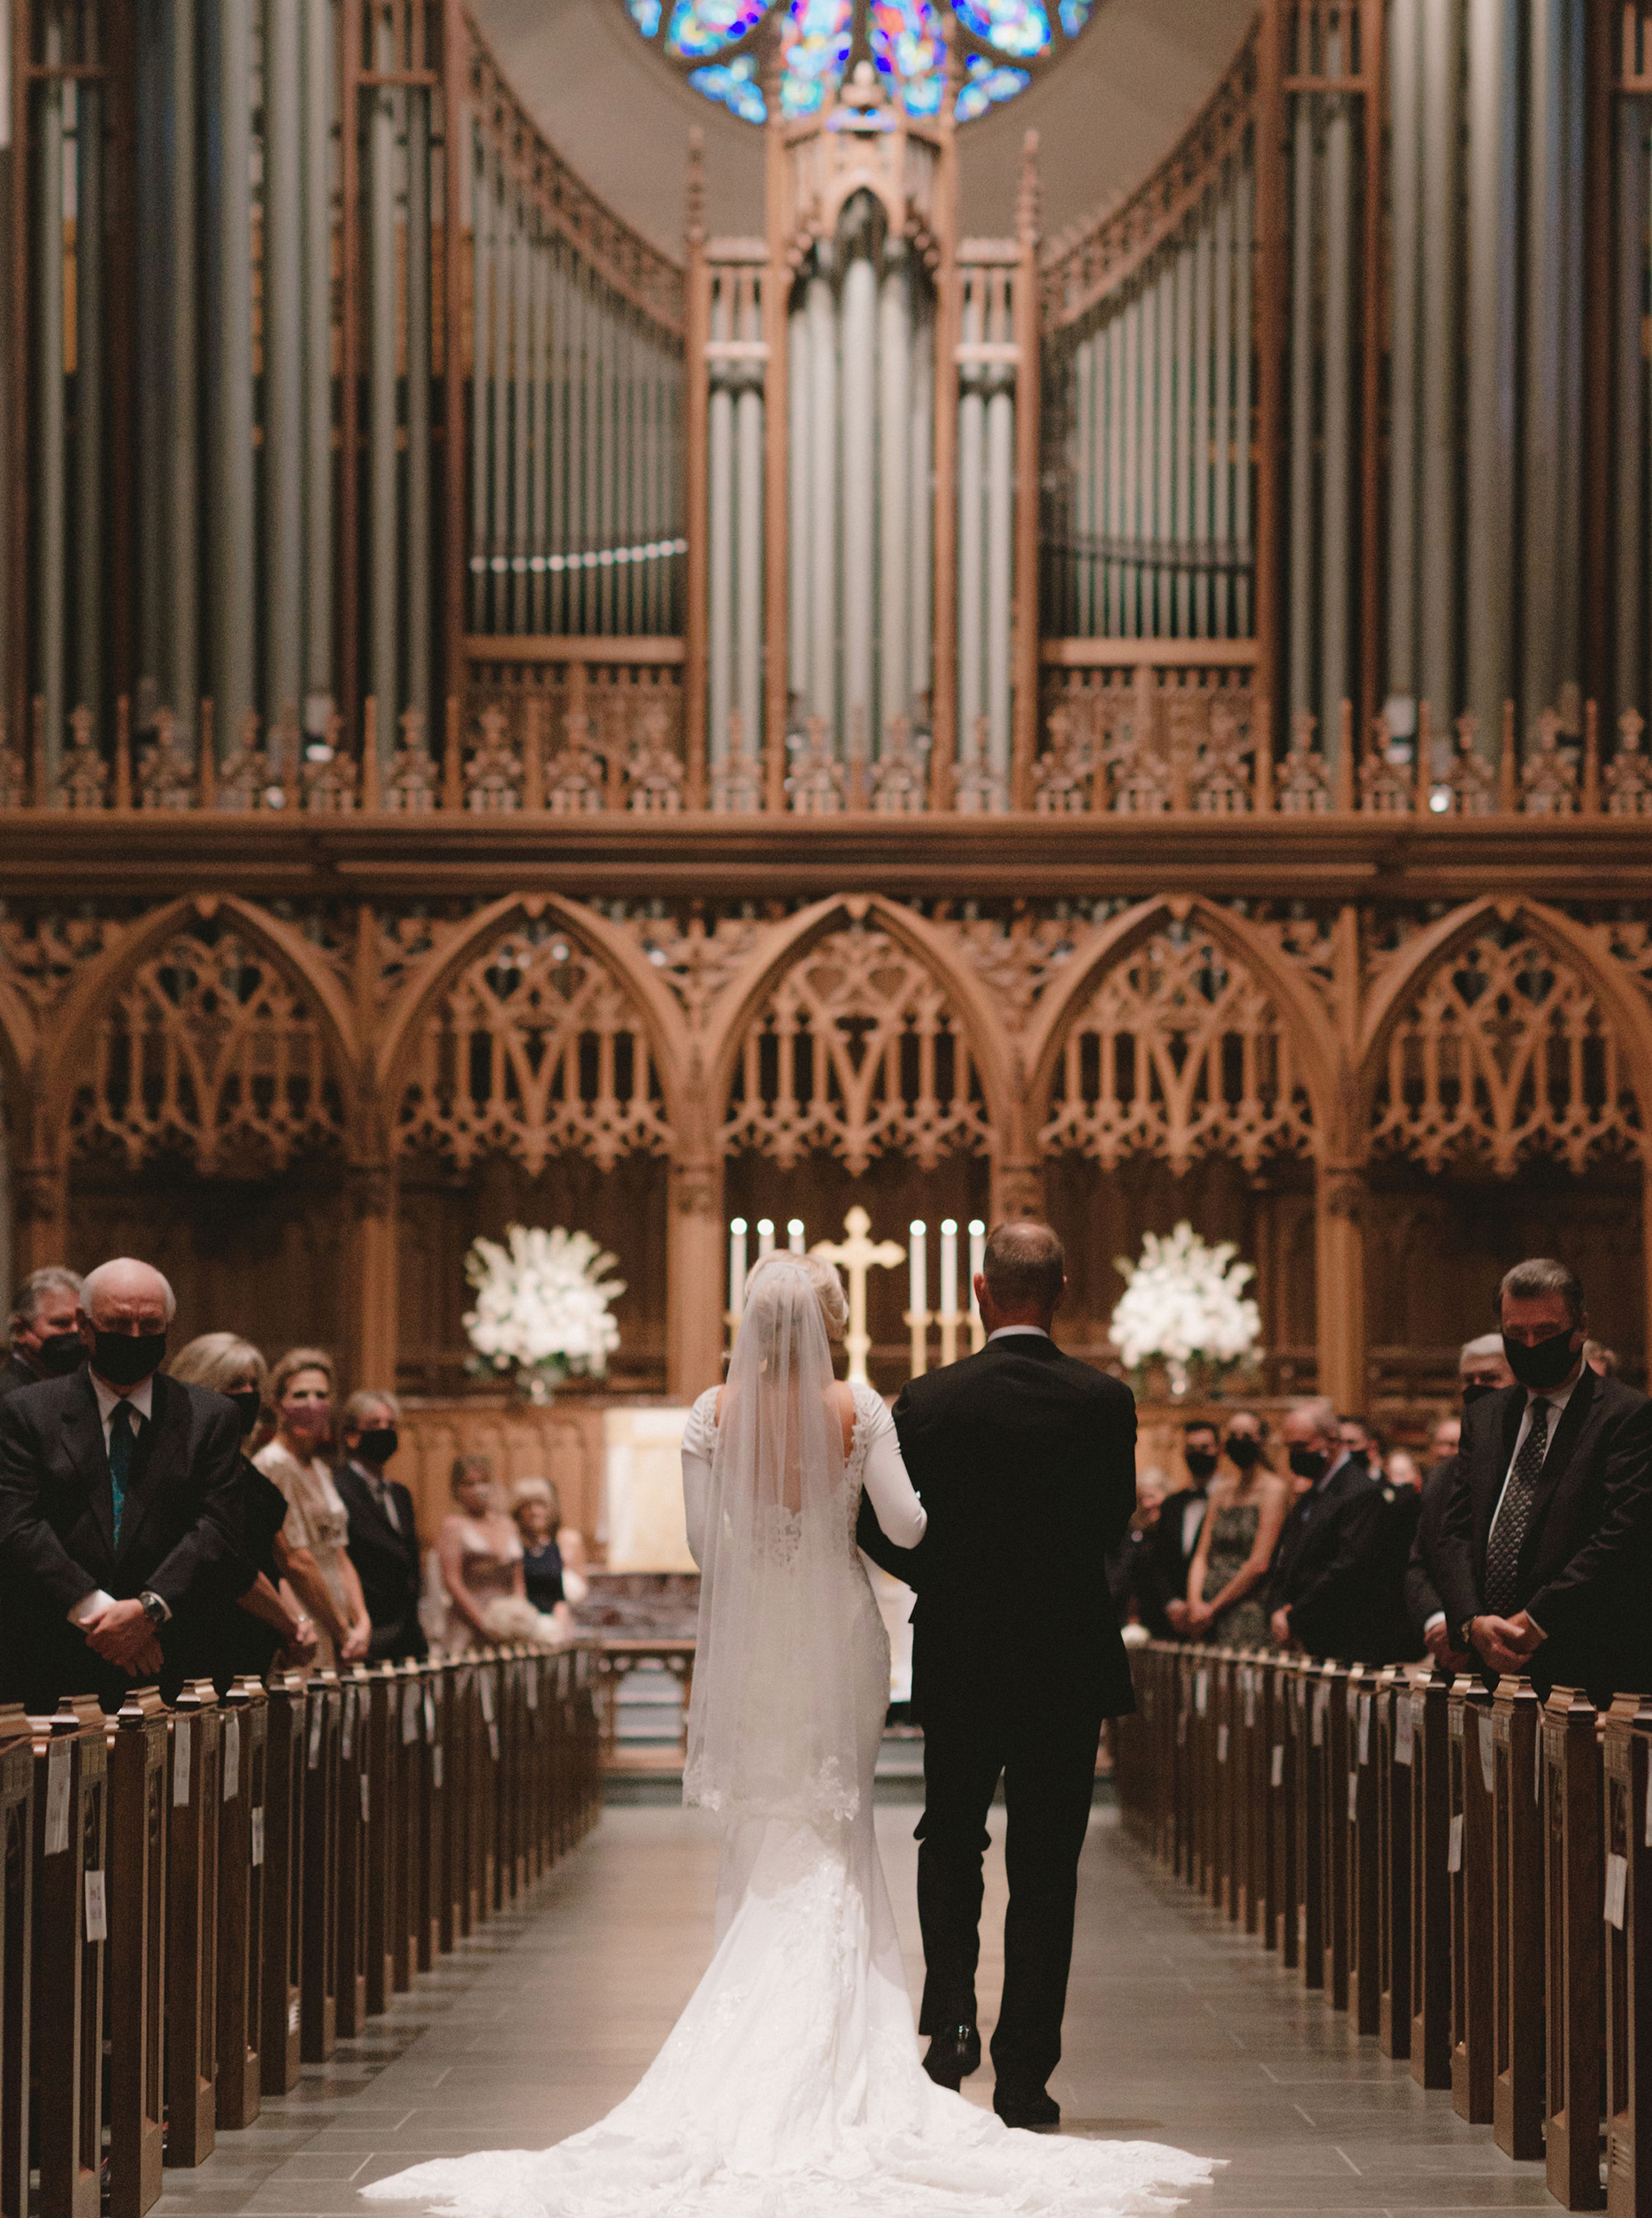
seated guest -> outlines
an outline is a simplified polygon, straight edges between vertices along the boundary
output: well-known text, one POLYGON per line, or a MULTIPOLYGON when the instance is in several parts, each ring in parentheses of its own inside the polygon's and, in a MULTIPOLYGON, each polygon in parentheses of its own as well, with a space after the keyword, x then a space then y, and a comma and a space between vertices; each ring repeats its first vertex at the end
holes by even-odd
POLYGON ((23 1281, 14 1295, 10 1323, 11 1349, 0 1370, 0 1398, 42 1379, 72 1375, 85 1361, 85 1351, 76 1323, 82 1287, 81 1277, 62 1266, 40 1268, 23 1281))
POLYGON ((342 1429, 344 1460, 336 1473, 336 1485, 348 1514, 348 1552, 357 1575, 373 1630, 367 1657, 373 1662, 425 1659, 429 1648, 419 1618, 420 1556, 412 1497, 408 1488, 386 1472, 399 1447, 400 1407, 394 1395, 385 1391, 358 1390, 346 1402, 342 1429))
POLYGON ((1379 1585, 1387 1506, 1364 1463, 1345 1447, 1334 1407, 1327 1398, 1296 1402, 1285 1418, 1281 1434, 1292 1469, 1302 1486, 1285 1520, 1270 1574, 1267 1599, 1273 1639, 1279 1647, 1295 1646, 1314 1656, 1373 1663, 1387 1662, 1387 1618, 1379 1585))
POLYGON ((1233 1646, 1259 1647, 1268 1646, 1269 1626, 1263 1589, 1290 1502, 1290 1490, 1264 1464, 1260 1420, 1252 1413, 1241 1411, 1230 1418, 1224 1446, 1232 1470, 1218 1473, 1213 1482, 1188 1577, 1187 1629, 1192 1638, 1233 1646))
POLYGON ((1341 1447, 1350 1457, 1364 1462, 1369 1470, 1374 1470, 1380 1460, 1379 1442, 1363 1417, 1354 1415, 1343 1415, 1338 1418, 1338 1431, 1341 1447))
POLYGON ((524 1547, 523 1564, 526 1599, 542 1615, 560 1611, 559 1624, 572 1630, 571 1608, 585 1598, 583 1538, 577 1530, 563 1524, 559 1495, 554 1485, 544 1477, 528 1477, 517 1481, 511 1491, 510 1508, 524 1547))
POLYGON ((1383 1476, 1388 1485, 1396 1489, 1418 1493, 1421 1485, 1421 1474, 1416 1461, 1408 1450, 1397 1448, 1387 1453, 1382 1466, 1383 1476))
MULTIPOLYGON (((1417 1527, 1404 1574, 1403 1598, 1409 1622, 1436 1665, 1455 1674, 1468 1668, 1470 1658, 1453 1645, 1438 1586, 1437 1560, 1443 1517, 1456 1474, 1462 1420, 1443 1419, 1433 1434, 1438 1460, 1424 1481, 1417 1527)), ((1513 1383, 1500 1333, 1482 1335, 1462 1345, 1457 1371, 1465 1410, 1474 1400, 1505 1389, 1513 1383)))
POLYGON ((88 1361, 75 1374, 24 1386, 0 1403, 0 1620, 4 1625, 4 1694, 35 1713, 53 1711, 63 1695, 95 1691, 106 1709, 118 1708, 129 1685, 159 1681, 199 1608, 228 1591, 235 1575, 225 1567, 238 1522, 239 1421, 223 1398, 169 1378, 160 1370, 175 1302, 169 1283, 149 1264, 124 1257, 102 1265, 85 1279, 76 1323, 88 1361))
POLYGON ((1135 1589, 1141 1621, 1156 1639, 1188 1635, 1188 1574, 1207 1507, 1208 1487, 1219 1462, 1218 1428, 1207 1420, 1193 1420, 1185 1424, 1183 1454, 1187 1482, 1165 1496, 1137 1569, 1135 1589))
POLYGON ((253 1457, 254 1464, 278 1485, 289 1508, 281 1532, 290 1550, 307 1553, 311 1568, 289 1561, 288 1576, 316 1623, 319 1667, 365 1660, 373 1633, 360 1582, 347 1549, 349 1516, 324 1453, 332 1437, 335 1378, 331 1357, 321 1349, 301 1347, 288 1351, 270 1375, 269 1399, 276 1424, 275 1436, 253 1457))
POLYGON ((499 1503, 491 1459, 484 1454, 467 1454, 454 1458, 449 1487, 457 1508, 442 1522, 436 1553, 449 1610, 443 1644, 449 1653, 458 1653, 520 1629, 520 1611, 509 1606, 526 1601, 522 1540, 511 1518, 499 1503))
POLYGON ((1505 1273, 1498 1293, 1503 1350, 1517 1383, 1470 1405, 1438 1549, 1438 1586, 1455 1647, 1476 1651, 1486 1676, 1525 1672, 1542 1694, 1556 1684, 1584 1687, 1597 1700, 1615 1692, 1652 1692, 1652 1616, 1647 1600, 1652 1571, 1652 1403, 1620 1380, 1599 1375, 1583 1358, 1587 1321, 1581 1284, 1566 1264, 1534 1258, 1505 1273))
POLYGON ((219 1331, 190 1340, 167 1364, 173 1379, 220 1394, 237 1407, 243 1449, 238 1470, 239 1529, 233 1539, 238 1562, 236 1598, 225 1594, 201 1612, 180 1677, 211 1678, 220 1692, 243 1674, 265 1678, 279 1656, 300 1667, 312 1661, 317 1643, 314 1625, 297 1603, 285 1577, 286 1551, 280 1537, 288 1506, 279 1488, 244 1455, 244 1446, 258 1424, 269 1371, 259 1350, 237 1335, 219 1331))

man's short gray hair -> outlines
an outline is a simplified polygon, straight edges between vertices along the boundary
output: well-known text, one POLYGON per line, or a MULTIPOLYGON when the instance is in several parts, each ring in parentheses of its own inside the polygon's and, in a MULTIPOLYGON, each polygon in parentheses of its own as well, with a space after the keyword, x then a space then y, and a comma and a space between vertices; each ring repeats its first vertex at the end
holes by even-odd
POLYGON ((38 1269, 23 1280, 13 1295, 10 1321, 12 1326, 27 1327, 35 1320, 48 1294, 58 1292, 71 1294, 79 1303, 83 1294, 83 1282, 79 1275, 65 1266, 52 1265, 38 1269))
POLYGON ((365 1430, 369 1413, 383 1408, 389 1411, 393 1423, 399 1426, 402 1414, 397 1396, 388 1391, 361 1388, 351 1393, 345 1404, 342 1422, 342 1429, 346 1431, 365 1430))
POLYGON ((1532 1300, 1552 1294, 1560 1297, 1574 1326, 1582 1319, 1585 1305, 1583 1287, 1578 1276, 1569 1266, 1554 1258, 1532 1258, 1518 1263, 1504 1274, 1498 1289, 1497 1308, 1500 1314, 1503 1299, 1532 1300))
POLYGON ((111 1259, 99 1265, 85 1278, 81 1291, 81 1305, 90 1317, 103 1281, 107 1276, 133 1264, 152 1271, 164 1291, 165 1319, 170 1324, 176 1313, 176 1297, 170 1283, 159 1270, 136 1258, 120 1257, 111 1259))
POLYGON ((1458 1368, 1460 1375, 1494 1359, 1504 1360, 1505 1353, 1502 1333, 1487 1333, 1464 1342, 1459 1351, 1458 1368))
POLYGON ((1340 1421, 1334 1402, 1327 1396, 1314 1396, 1298 1400, 1292 1404, 1290 1415, 1309 1418, 1313 1423, 1317 1436, 1321 1439, 1335 1440, 1341 1446, 1340 1421))
POLYGON ((982 1270, 992 1300, 1004 1309, 1053 1309, 1062 1295, 1065 1277, 1064 1249, 1059 1238, 1049 1225, 1031 1219, 1000 1224, 992 1230, 984 1247, 982 1270))

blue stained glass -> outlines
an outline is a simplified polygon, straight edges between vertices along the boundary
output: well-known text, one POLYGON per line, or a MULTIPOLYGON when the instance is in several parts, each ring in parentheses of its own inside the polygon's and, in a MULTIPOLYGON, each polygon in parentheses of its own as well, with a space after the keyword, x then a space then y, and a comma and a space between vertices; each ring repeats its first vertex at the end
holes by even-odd
POLYGON ((751 56, 741 55, 731 63, 707 65, 689 73, 688 82, 708 96, 723 103, 740 119, 757 125, 766 121, 766 106, 751 56))
POLYGON ((765 12, 766 0, 676 0, 671 17, 667 42, 672 50, 689 59, 711 56, 753 30, 765 12))
MULTIPOLYGON (((910 93, 915 85, 934 77, 941 64, 943 50, 930 0, 872 0, 870 13, 870 41, 873 60, 881 74, 895 81, 910 93)), ((908 97, 903 103, 911 112, 920 112, 908 97)))
POLYGON ((661 0, 627 0, 627 10, 644 38, 653 38, 658 30, 661 14, 661 0))
POLYGON ((840 82, 848 61, 852 29, 852 0, 790 0, 783 36, 786 64, 782 85, 782 113, 789 119, 813 114, 822 106, 826 88, 840 82))
POLYGON ((1043 52, 1050 43, 1050 23, 1042 0, 957 0, 957 16, 969 32, 1003 52, 1020 57, 1034 57, 1043 52))
POLYGON ((994 104, 1006 100, 1025 88, 1031 80, 1026 71, 994 65, 979 57, 970 57, 965 81, 959 94, 955 112, 958 122, 969 121, 983 114, 994 104))
POLYGON ((1087 22, 1093 11, 1095 0, 1060 0, 1059 16, 1063 30, 1069 38, 1076 38, 1087 22))

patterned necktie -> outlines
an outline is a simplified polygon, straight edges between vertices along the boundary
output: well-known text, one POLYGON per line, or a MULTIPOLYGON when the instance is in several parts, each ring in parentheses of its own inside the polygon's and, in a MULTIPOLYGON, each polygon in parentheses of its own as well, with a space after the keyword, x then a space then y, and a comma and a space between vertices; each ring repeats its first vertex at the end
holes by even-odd
POLYGON ((111 1485, 114 1546, 119 1549, 124 1504, 134 1458, 135 1440, 134 1412, 128 1401, 118 1401, 111 1414, 109 1448, 109 1461, 111 1485))
POLYGON ((1550 1403, 1540 1397, 1532 1403, 1530 1426, 1510 1472, 1487 1540, 1484 1604, 1488 1614, 1506 1617, 1515 1606, 1518 1565, 1548 1447, 1550 1403))

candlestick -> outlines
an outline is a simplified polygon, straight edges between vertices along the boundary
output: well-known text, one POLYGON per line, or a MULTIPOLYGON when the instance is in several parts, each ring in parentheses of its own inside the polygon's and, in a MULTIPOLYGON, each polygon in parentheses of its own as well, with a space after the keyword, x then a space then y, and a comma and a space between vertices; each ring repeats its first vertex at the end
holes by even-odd
POLYGON ((788 1253, 801 1255, 805 1252, 804 1242, 804 1224, 800 1218, 793 1218, 788 1222, 788 1253))
POLYGON ((975 1288, 975 1280, 984 1269, 986 1227, 983 1220, 976 1219, 969 1223, 970 1331, 972 1352, 978 1352, 984 1347, 986 1336, 975 1288))
POLYGON ((912 1220, 910 1224, 910 1305, 903 1320, 908 1327, 911 1339, 911 1377, 920 1377, 927 1369, 927 1331, 931 1317, 927 1308, 926 1227, 923 1220, 912 1220))
POLYGON ((758 1220, 757 1227, 759 1244, 758 1253, 760 1261, 773 1254, 775 1244, 773 1221, 765 1217, 758 1220))
POLYGON ((941 1226, 940 1281, 937 1321, 940 1326, 941 1362, 944 1367, 957 1361, 959 1314, 957 1298, 957 1225, 956 1220, 945 1218, 941 1226))
POLYGON ((747 1270, 747 1222, 742 1216, 731 1219, 729 1230, 729 1323, 736 1327, 743 1310, 743 1290, 747 1270))

